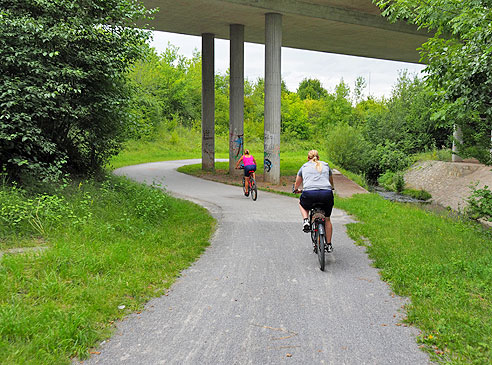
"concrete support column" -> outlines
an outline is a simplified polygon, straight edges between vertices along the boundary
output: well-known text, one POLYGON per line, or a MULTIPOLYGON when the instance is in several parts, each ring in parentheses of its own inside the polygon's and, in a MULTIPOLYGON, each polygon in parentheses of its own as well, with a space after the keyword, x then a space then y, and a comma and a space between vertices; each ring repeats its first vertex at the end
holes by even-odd
POLYGON ((230 175, 238 175, 242 172, 239 170, 235 170, 235 165, 242 155, 244 148, 244 25, 236 24, 230 24, 230 94, 229 117, 229 171, 230 175))
POLYGON ((202 36, 202 170, 214 170, 215 148, 215 143, 214 136, 215 132, 214 128, 215 116, 215 99, 214 76, 214 34, 204 33, 202 36))
POLYGON ((454 125, 453 139, 452 150, 452 162, 461 162, 464 160, 457 154, 458 152, 457 143, 462 143, 463 139, 462 132, 460 127, 456 125, 454 125))
POLYGON ((264 173, 265 181, 277 184, 280 182, 280 132, 281 110, 281 55, 282 33, 282 14, 272 13, 265 14, 265 90, 264 113, 264 173))

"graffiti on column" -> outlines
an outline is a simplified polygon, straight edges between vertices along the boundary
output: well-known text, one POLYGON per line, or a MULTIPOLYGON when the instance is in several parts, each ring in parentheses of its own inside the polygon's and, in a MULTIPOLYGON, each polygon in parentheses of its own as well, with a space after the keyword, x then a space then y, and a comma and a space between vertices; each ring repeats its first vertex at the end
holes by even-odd
POLYGON ((272 161, 275 162, 279 159, 280 148, 275 142, 275 134, 267 131, 266 130, 264 140, 265 145, 264 158, 264 166, 265 172, 270 172, 273 167, 272 161))
POLYGON ((243 146, 244 148, 243 134, 239 135, 237 135, 237 139, 233 140, 233 151, 235 151, 235 156, 236 158, 239 157, 240 153, 242 156, 243 146))

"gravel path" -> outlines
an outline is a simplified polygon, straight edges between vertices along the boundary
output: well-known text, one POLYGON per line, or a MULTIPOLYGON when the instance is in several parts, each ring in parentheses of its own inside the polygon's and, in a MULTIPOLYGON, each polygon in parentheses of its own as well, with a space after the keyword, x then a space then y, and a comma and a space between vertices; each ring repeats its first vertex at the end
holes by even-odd
POLYGON ((178 173, 175 169, 186 162, 173 161, 126 167, 115 172, 143 182, 161 181, 172 194, 194 201, 208 208, 218 221, 218 227, 210 246, 197 262, 182 273, 167 295, 150 301, 142 313, 132 315, 117 325, 116 334, 99 348, 101 353, 88 360, 88 364, 422 364, 430 363, 427 354, 419 350, 415 338, 417 330, 400 325, 404 300, 393 295, 386 284, 379 279, 378 271, 372 267, 363 247, 355 246, 346 234, 345 225, 352 220, 342 211, 335 209, 332 218, 334 226, 334 253, 328 255, 325 272, 320 271, 308 236, 302 232, 300 215, 296 199, 260 191, 256 202, 243 196, 241 188, 204 180, 178 173))

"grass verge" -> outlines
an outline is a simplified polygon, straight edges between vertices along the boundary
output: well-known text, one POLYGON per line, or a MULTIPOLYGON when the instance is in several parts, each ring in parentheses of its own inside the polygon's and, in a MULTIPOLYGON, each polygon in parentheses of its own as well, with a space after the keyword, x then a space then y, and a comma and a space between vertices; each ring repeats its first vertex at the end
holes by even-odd
POLYGON ((192 203, 172 198, 160 190, 147 187, 119 177, 110 177, 101 183, 87 182, 68 186, 56 194, 30 194, 20 189, 0 187, 0 217, 2 229, 0 235, 5 248, 15 246, 18 240, 23 245, 29 240, 33 246, 40 242, 48 249, 34 253, 6 254, 0 258, 0 364, 33 363, 69 363, 72 357, 86 358, 91 348, 110 335, 114 327, 113 322, 132 312, 141 309, 146 301, 162 294, 174 282, 175 278, 201 254, 209 242, 215 223, 206 210, 192 203))
POLYGON ((337 199, 336 206, 354 215, 361 223, 348 224, 348 233, 359 245, 366 245, 369 255, 374 261, 374 265, 380 269, 382 278, 389 283, 396 294, 410 298, 412 303, 407 306, 407 322, 418 327, 422 332, 418 339, 422 347, 431 353, 435 360, 459 364, 487 364, 492 362, 492 234, 475 224, 440 215, 420 209, 416 206, 389 202, 374 194, 361 194, 348 199, 337 199))

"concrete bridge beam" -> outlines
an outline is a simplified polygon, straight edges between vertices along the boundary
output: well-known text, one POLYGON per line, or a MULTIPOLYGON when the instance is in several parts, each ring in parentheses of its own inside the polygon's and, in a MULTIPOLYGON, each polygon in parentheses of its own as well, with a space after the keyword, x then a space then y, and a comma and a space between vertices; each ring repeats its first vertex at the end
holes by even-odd
POLYGON ((265 181, 277 184, 280 182, 280 129, 281 107, 281 56, 282 34, 282 15, 275 13, 267 13, 265 16, 265 89, 264 112, 264 173, 265 181))

